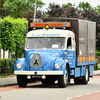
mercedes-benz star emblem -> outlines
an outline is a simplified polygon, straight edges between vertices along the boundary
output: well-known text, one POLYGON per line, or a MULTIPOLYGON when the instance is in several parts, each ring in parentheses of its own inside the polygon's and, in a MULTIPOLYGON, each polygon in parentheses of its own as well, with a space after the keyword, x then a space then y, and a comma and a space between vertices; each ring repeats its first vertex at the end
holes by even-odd
POLYGON ((38 56, 36 54, 35 59, 34 65, 38 65, 38 56))

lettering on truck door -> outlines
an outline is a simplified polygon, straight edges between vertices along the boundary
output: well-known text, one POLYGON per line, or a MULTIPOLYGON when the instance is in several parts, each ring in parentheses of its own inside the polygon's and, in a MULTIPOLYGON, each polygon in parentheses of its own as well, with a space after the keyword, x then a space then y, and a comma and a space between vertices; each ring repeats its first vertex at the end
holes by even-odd
POLYGON ((75 66, 75 42, 74 44, 75 40, 72 39, 75 37, 68 37, 67 42, 67 56, 66 54, 67 58, 68 62, 69 62, 70 68, 76 67, 75 66))

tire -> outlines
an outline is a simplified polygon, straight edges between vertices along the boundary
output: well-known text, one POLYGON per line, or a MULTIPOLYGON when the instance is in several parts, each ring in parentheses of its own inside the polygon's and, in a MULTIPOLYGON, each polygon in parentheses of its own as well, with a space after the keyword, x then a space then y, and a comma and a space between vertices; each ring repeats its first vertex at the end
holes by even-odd
POLYGON ((85 71, 85 76, 78 78, 74 78, 74 83, 77 84, 88 84, 89 76, 89 71, 88 66, 86 66, 85 71))
POLYGON ((48 84, 52 84, 52 86, 55 82, 55 80, 51 80, 53 81, 49 81, 48 84))
POLYGON ((23 75, 17 75, 17 82, 20 88, 21 87, 26 87, 27 85, 27 80, 28 82, 27 76, 23 75))
POLYGON ((44 79, 46 80, 41 80, 42 84, 54 84, 55 80, 48 80, 44 79))
POLYGON ((82 80, 78 78, 74 78, 74 83, 77 84, 82 84, 82 80))
POLYGON ((58 79, 58 84, 60 88, 65 88, 67 86, 68 82, 68 76, 69 78, 68 74, 69 76, 68 68, 66 68, 66 70, 65 75, 60 75, 58 79))
POLYGON ((47 80, 43 79, 42 81, 41 79, 42 84, 48 84, 47 80))
POLYGON ((83 76, 82 80, 82 84, 88 84, 89 78, 89 70, 88 66, 86 66, 85 71, 85 76, 83 76))

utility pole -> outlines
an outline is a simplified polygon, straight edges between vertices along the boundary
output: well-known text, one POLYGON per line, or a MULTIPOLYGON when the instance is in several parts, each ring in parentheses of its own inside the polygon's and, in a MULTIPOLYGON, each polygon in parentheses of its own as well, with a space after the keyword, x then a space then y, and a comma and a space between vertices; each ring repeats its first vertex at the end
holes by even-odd
POLYGON ((36 16, 36 0, 35 0, 35 4, 34 11, 34 20, 36 16))

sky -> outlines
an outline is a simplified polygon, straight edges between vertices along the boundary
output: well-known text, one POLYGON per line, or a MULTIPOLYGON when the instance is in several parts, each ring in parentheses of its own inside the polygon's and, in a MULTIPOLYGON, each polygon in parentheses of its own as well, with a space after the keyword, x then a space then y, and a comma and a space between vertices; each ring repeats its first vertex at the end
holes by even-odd
POLYGON ((98 5, 100 5, 100 0, 40 0, 45 3, 47 4, 41 8, 42 11, 46 11, 46 8, 48 8, 50 2, 53 3, 54 1, 54 3, 62 5, 64 2, 66 4, 70 2, 70 3, 74 4, 74 2, 77 7, 79 3, 85 1, 83 2, 87 2, 91 4, 91 6, 96 7, 98 5))

